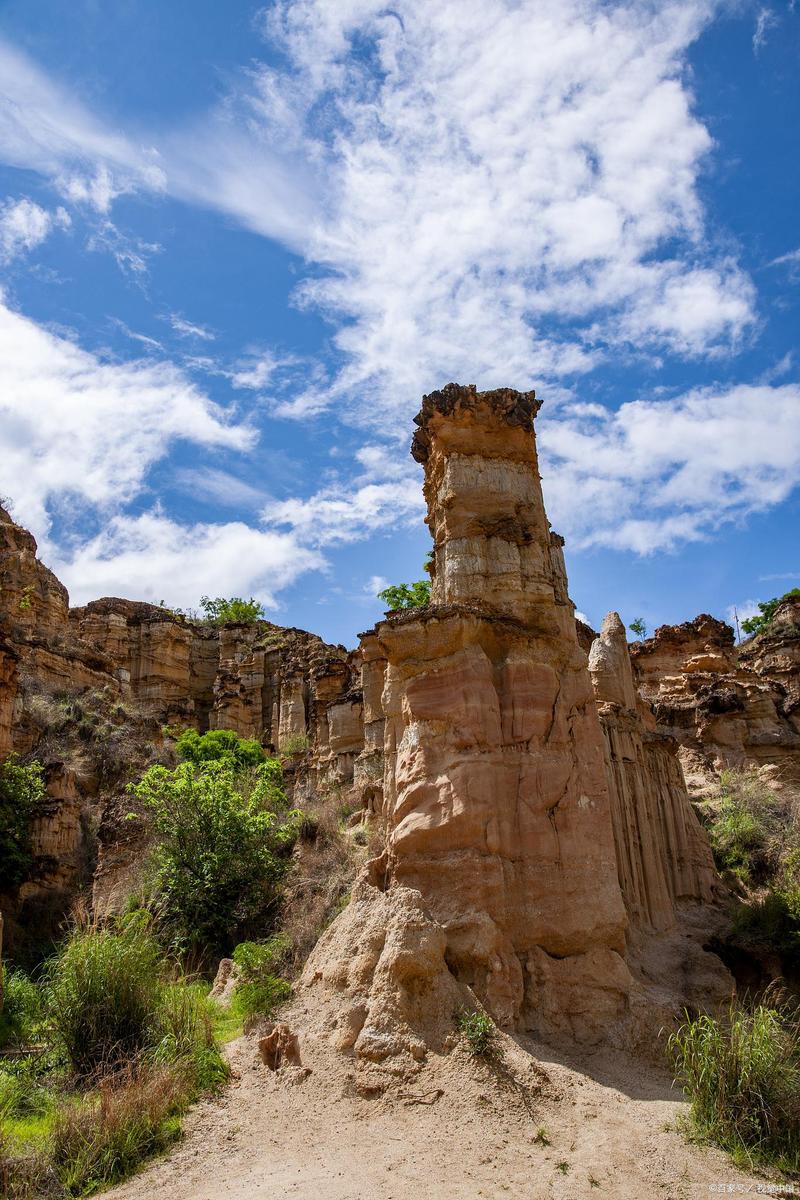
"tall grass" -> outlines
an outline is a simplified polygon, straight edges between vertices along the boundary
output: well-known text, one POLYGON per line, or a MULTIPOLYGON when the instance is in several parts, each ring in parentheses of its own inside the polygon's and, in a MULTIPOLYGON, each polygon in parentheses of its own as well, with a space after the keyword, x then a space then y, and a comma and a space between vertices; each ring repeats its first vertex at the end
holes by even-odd
POLYGON ((130 1174, 145 1158, 167 1147, 180 1135, 179 1115, 193 1097, 193 1083, 183 1064, 159 1067, 137 1066, 102 1082, 97 1095, 82 1103, 63 1107, 56 1118, 52 1135, 51 1158, 55 1174, 67 1196, 87 1195, 130 1174))
POLYGON ((90 925, 78 926, 51 961, 47 969, 46 999, 49 1018, 57 1041, 63 1048, 78 1081, 90 1081, 119 1068, 155 1045, 160 1039, 164 988, 160 949, 143 921, 134 918, 115 928, 101 929, 90 925))
POLYGON ((767 995, 762 1003, 749 1009, 733 1000, 726 1014, 718 1018, 707 1015, 688 1017, 667 1042, 677 1076, 691 1103, 690 1118, 694 1133, 723 1147, 741 1164, 770 1166, 791 1173, 800 1172, 800 1021, 797 1010, 775 995, 767 995))

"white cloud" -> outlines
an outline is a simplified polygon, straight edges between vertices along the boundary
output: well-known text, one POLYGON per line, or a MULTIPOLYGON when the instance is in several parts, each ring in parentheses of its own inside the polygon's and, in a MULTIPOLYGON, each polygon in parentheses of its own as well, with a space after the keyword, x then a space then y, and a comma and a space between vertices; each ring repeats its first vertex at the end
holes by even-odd
POLYGON ((10 165, 35 170, 55 180, 65 196, 73 202, 84 202, 105 213, 114 196, 138 187, 161 191, 165 182, 154 149, 140 146, 109 128, 9 43, 0 39, 0 158, 10 165))
POLYGON ((170 313, 164 319, 168 321, 174 331, 180 336, 207 341, 211 341, 215 339, 215 334, 207 328, 191 322, 187 320, 178 313, 170 313))
POLYGON ((766 44, 768 31, 778 24, 778 18, 774 11, 768 7, 761 7, 756 16, 756 21, 752 41, 754 53, 758 53, 762 47, 766 44))
POLYGON ((9 198, 0 205, 0 261, 8 261, 19 254, 33 249, 44 241, 54 228, 69 228, 71 221, 68 213, 61 207, 57 208, 53 214, 28 198, 24 197, 16 201, 9 198))
POLYGON ((800 571, 796 572, 783 572, 770 574, 759 576, 759 581, 793 580, 800 580, 800 571))
POLYGON ((202 594, 254 595, 269 607, 276 607, 276 593, 291 583, 303 572, 324 567, 324 561, 318 553, 298 545, 292 536, 258 529, 240 522, 184 525, 155 510, 138 516, 115 516, 98 535, 69 554, 50 554, 50 564, 69 589, 72 604, 81 604, 105 595, 114 595, 193 608, 202 594))
POLYGON ((624 404, 616 413, 578 404, 548 419, 545 409, 537 422, 545 501, 551 519, 573 547, 604 545, 646 554, 710 536, 720 524, 778 504, 791 493, 800 474, 800 384, 780 386, 742 385, 725 389, 700 389, 675 398, 624 404))
POLYGON ((262 513, 266 525, 289 528, 300 542, 313 546, 330 546, 364 539, 379 531, 394 528, 403 523, 416 524, 422 520, 425 510, 419 478, 410 474, 404 481, 383 483, 335 484, 322 489, 307 499, 297 497, 268 503, 262 513))
POLYGON ((201 446, 244 450, 252 446, 256 436, 250 428, 227 421, 225 412, 214 404, 172 363, 140 360, 124 363, 105 361, 0 304, 0 452, 3 464, 3 488, 12 496, 18 517, 41 537, 49 528, 49 507, 78 502, 91 509, 118 509, 142 491, 150 467, 167 453, 172 443, 181 438, 201 446))
POLYGON ((298 297, 340 324, 335 339, 341 366, 329 379, 290 395, 276 411, 304 418, 335 402, 364 420, 408 418, 420 393, 451 378, 518 386, 585 372, 622 341, 652 355, 654 348, 699 355, 737 343, 754 321, 755 289, 736 263, 713 252, 696 183, 712 139, 692 112, 692 97, 683 74, 686 51, 715 10, 702 0, 608 5, 595 0, 538 0, 537 4, 492 0, 435 4, 401 0, 391 8, 365 0, 331 6, 320 0, 295 0, 272 9, 267 28, 291 59, 294 76, 260 72, 264 129, 288 131, 329 166, 326 217, 312 229, 306 255, 329 271, 302 284, 298 297))
POLYGON ((256 508, 264 504, 266 497, 265 492, 246 483, 231 473, 211 467, 181 468, 173 475, 173 482, 181 490, 192 496, 212 501, 227 507, 245 507, 256 508))

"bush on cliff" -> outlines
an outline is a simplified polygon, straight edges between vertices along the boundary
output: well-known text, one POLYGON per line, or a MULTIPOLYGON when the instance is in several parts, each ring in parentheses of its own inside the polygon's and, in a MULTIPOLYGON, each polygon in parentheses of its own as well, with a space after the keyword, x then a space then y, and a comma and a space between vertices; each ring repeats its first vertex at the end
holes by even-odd
POLYGON ((669 1039, 669 1048, 676 1070, 676 1076, 689 1097, 692 1132, 701 1139, 713 1141, 728 1151, 739 1164, 750 1167, 757 1164, 792 1172, 800 1171, 800 1024, 796 1009, 769 996, 761 1004, 749 1009, 734 1000, 725 1016, 717 1018, 707 1015, 687 1019, 669 1039))
POLYGON ((390 611, 396 611, 425 606, 430 602, 431 584, 430 580, 420 580, 407 584, 392 585, 377 593, 377 598, 384 602, 390 611))
POLYGON ((303 815, 288 809, 280 778, 280 767, 273 759, 245 772, 227 758, 217 761, 181 764, 172 771, 156 765, 131 790, 149 813, 155 840, 152 868, 156 907, 164 930, 175 950, 205 955, 210 952, 228 953, 233 945, 254 933, 268 932, 279 905, 280 887, 303 815))
POLYGON ((32 826, 34 818, 44 799, 45 793, 42 766, 37 762, 24 766, 16 755, 10 755, 0 765, 0 890, 11 890, 27 878, 33 864, 32 841, 32 826))
POLYGON ((760 613, 742 621, 741 626, 744 632, 750 635, 754 635, 765 631, 771 623, 780 604, 784 601, 794 598, 800 598, 800 588, 794 588, 779 597, 775 597, 765 602, 759 602, 758 606, 760 613))
POLYGON ((185 730, 177 739, 175 748, 181 760, 199 764, 212 761, 231 760, 237 768, 254 767, 265 761, 266 755, 260 743, 255 740, 244 739, 231 730, 211 730, 201 735, 197 730, 189 728, 185 730))
POLYGON ((253 624, 260 620, 266 619, 263 605, 252 597, 246 601, 240 597, 224 598, 220 597, 214 598, 203 596, 200 602, 204 615, 203 619, 209 624, 222 625, 230 623, 245 624, 253 624))

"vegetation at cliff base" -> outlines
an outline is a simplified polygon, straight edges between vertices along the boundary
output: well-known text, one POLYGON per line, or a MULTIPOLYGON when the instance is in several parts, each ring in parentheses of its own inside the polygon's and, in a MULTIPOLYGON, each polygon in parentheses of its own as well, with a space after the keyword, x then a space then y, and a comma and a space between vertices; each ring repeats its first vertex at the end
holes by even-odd
POLYGON ((265 619, 265 612, 262 604, 252 597, 246 600, 241 597, 224 598, 220 597, 214 598, 202 596, 200 603, 203 614, 203 620, 210 624, 217 625, 234 624, 253 624, 260 620, 265 619))
POLYGON ((745 619, 741 623, 742 630, 749 635, 753 635, 764 632, 772 623, 777 609, 782 602, 795 598, 800 599, 800 588, 794 588, 779 597, 775 597, 765 602, 758 602, 759 613, 745 619))
POLYGON ((213 1037, 211 1011, 200 987, 182 977, 176 965, 164 957, 145 913, 138 913, 100 927, 85 921, 77 922, 35 983, 14 972, 7 976, 4 1037, 12 1052, 0 1060, 0 1178, 7 1196, 84 1196, 126 1176, 148 1155, 167 1146, 180 1132, 179 1116, 198 1095, 223 1083, 228 1073, 213 1037), (14 1047, 35 1044, 36 1054, 14 1053, 14 1047))
POLYGON ((0 763, 0 888, 7 891, 27 879, 33 864, 32 842, 31 837, 33 820, 44 799, 45 793, 42 766, 38 763, 22 764, 16 755, 11 755, 0 763))
POLYGON ((712 1141, 729 1152, 740 1167, 759 1165, 794 1173, 800 1171, 800 1021, 795 1007, 768 994, 761 1003, 749 1008, 734 1000, 725 1015, 688 1017, 670 1038, 668 1045, 678 1080, 690 1100, 690 1132, 701 1140, 712 1141))
POLYGON ((151 855, 153 907, 170 945, 179 952, 224 953, 255 931, 269 931, 277 911, 281 885, 302 820, 302 813, 288 808, 279 761, 267 759, 255 767, 240 767, 234 753, 215 760, 180 763, 173 771, 159 765, 149 769, 139 783, 129 789, 148 815, 154 843, 151 855))
POLYGON ((717 866, 739 892, 732 914, 735 932, 740 940, 781 956, 784 972, 800 973, 800 795, 795 785, 779 781, 772 785, 755 771, 726 770, 721 773, 718 791, 699 808, 708 831, 717 866))

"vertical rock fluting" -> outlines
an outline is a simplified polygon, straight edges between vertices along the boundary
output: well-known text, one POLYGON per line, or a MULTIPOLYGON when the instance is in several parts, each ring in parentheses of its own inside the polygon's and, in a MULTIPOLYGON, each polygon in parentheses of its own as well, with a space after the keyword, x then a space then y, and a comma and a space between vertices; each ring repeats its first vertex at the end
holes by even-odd
POLYGON ((551 533, 543 506, 533 427, 538 404, 533 394, 451 385, 424 398, 411 453, 424 465, 429 526, 434 540, 432 604, 381 623, 367 641, 366 670, 385 659, 383 699, 385 761, 383 811, 389 827, 388 874, 392 886, 414 889, 445 934, 445 959, 455 978, 471 987, 501 1023, 543 1032, 564 1032, 591 1039, 625 1013, 630 978, 623 959, 626 920, 618 881, 602 740, 584 656, 578 644, 559 539, 551 533))
POLYGON ((692 808, 673 741, 655 732, 655 722, 648 705, 637 696, 624 627, 617 613, 609 613, 589 653, 589 669, 606 745, 606 764, 620 885, 631 926, 636 930, 667 930, 675 927, 677 907, 682 903, 712 901, 717 880, 709 845, 692 808))

